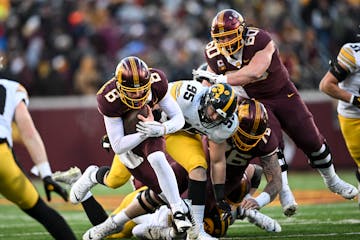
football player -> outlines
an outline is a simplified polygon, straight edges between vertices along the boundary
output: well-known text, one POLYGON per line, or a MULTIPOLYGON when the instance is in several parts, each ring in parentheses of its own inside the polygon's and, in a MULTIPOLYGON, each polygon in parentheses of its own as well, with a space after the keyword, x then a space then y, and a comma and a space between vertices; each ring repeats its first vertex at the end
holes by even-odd
POLYGON ((290 80, 288 72, 280 59, 278 50, 269 33, 261 29, 247 26, 245 20, 241 14, 232 9, 226 9, 217 13, 212 22, 211 31, 212 41, 206 45, 205 54, 208 66, 206 71, 195 71, 195 75, 206 77, 212 83, 227 83, 235 87, 239 93, 247 97, 254 98, 262 102, 268 111, 270 127, 281 143, 283 149, 282 134, 282 128, 294 142, 308 157, 310 166, 318 170, 328 188, 333 192, 338 194, 347 199, 353 199, 358 193, 357 188, 342 180, 335 172, 330 148, 316 126, 312 115, 301 98, 298 91, 290 80))
POLYGON ((48 201, 51 201, 51 192, 57 192, 66 202, 68 198, 67 191, 51 178, 52 173, 43 141, 36 128, 27 107, 29 100, 26 89, 20 84, 12 80, 0 79, 0 154, 2 163, 0 169, 0 193, 7 199, 17 205, 20 209, 43 225, 53 238, 58 240, 69 239, 77 239, 71 229, 60 214, 50 207, 40 198, 39 194, 34 186, 18 165, 16 161, 15 153, 13 152, 12 123, 14 121, 18 130, 22 140, 44 183, 45 191, 48 201))
POLYGON ((204 230, 203 223, 206 197, 207 171, 208 166, 202 144, 201 136, 207 136, 209 143, 209 158, 211 177, 217 206, 224 211, 223 218, 228 218, 231 214, 230 206, 225 201, 224 188, 225 190, 226 158, 225 160, 226 140, 234 134, 238 125, 238 119, 235 112, 237 107, 237 98, 235 92, 231 86, 227 84, 215 84, 210 87, 206 87, 196 81, 184 80, 171 83, 169 90, 171 94, 180 107, 185 118, 185 125, 182 130, 165 136, 166 140, 166 150, 169 155, 183 167, 186 169, 189 175, 188 197, 191 201, 193 214, 198 227, 192 227, 188 233, 188 239, 212 239, 204 230))
MULTIPOLYGON (((127 221, 142 214, 151 212, 161 204, 169 203, 173 214, 173 220, 178 232, 185 232, 191 225, 190 220, 184 215, 188 210, 180 196, 175 175, 165 156, 165 144, 164 135, 173 133, 182 128, 185 122, 180 108, 168 92, 168 82, 166 76, 160 69, 148 68, 145 62, 134 56, 123 58, 116 67, 115 76, 101 87, 97 94, 98 109, 103 116, 106 130, 113 150, 132 175, 149 186, 150 191, 145 191, 125 209, 115 215, 111 215, 102 223, 97 225, 90 229, 83 235, 83 239, 100 239, 114 232, 119 232, 127 221), (129 133, 124 132, 123 117, 127 112, 137 110, 147 106, 148 116, 137 115, 140 121, 137 125, 141 132, 129 133), (155 121, 151 109, 155 104, 159 105, 168 116, 168 120, 162 123, 155 121)), ((79 203, 86 195, 92 187, 98 183, 109 185, 107 176, 109 168, 105 167, 89 166, 84 173, 72 186, 70 193, 70 199, 72 203, 79 203)))
MULTIPOLYGON (((341 130, 348 150, 351 156, 355 162, 358 168, 356 172, 356 177, 360 185, 360 150, 358 146, 359 141, 358 137, 360 134, 360 42, 353 43, 347 43, 342 46, 335 60, 330 62, 330 69, 324 76, 321 81, 319 87, 321 91, 338 100, 337 112, 341 130)), ((360 198, 358 198, 359 203, 360 205, 360 198)))

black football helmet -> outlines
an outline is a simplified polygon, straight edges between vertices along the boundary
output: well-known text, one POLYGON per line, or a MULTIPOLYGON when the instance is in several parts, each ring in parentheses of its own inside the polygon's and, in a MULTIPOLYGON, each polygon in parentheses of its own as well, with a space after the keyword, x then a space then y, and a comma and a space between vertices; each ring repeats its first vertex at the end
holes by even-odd
POLYGON ((237 52, 244 46, 243 34, 246 26, 245 21, 242 15, 236 11, 232 9, 226 9, 219 12, 215 17, 212 22, 211 31, 211 36, 214 41, 217 48, 222 54, 226 56, 235 54, 237 52))
POLYGON ((231 117, 236 110, 237 106, 237 97, 233 88, 228 84, 223 83, 219 83, 211 86, 209 88, 202 97, 201 100, 198 112, 202 125, 207 128, 211 128, 216 126, 220 124, 224 121, 231 117), (212 119, 208 112, 216 112, 218 115, 216 119, 212 119))
POLYGON ((211 213, 204 217, 204 230, 209 234, 214 237, 219 238, 225 236, 229 226, 233 223, 231 217, 224 220, 221 219, 221 211, 218 207, 214 207, 211 213))
POLYGON ((238 111, 239 125, 236 132, 232 137, 236 146, 243 151, 249 151, 258 144, 265 134, 268 126, 268 115, 266 110, 263 104, 256 100, 252 99, 245 99, 238 105, 238 111))
POLYGON ((131 56, 123 59, 119 63, 116 68, 115 75, 117 81, 117 85, 121 101, 129 107, 133 109, 139 109, 143 107, 146 103, 148 97, 151 91, 150 92, 151 87, 150 74, 148 67, 145 62, 138 58, 139 57, 131 56), (142 93, 138 96, 134 97, 133 95, 137 93, 142 93))

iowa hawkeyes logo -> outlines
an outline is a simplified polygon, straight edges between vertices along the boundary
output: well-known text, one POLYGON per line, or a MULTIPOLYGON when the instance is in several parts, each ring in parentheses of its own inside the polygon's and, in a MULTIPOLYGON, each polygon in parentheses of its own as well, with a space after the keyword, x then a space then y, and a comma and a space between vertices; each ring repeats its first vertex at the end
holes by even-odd
POLYGON ((229 96, 231 94, 229 90, 225 89, 225 86, 222 84, 216 84, 218 85, 214 85, 214 86, 211 90, 213 94, 214 98, 214 99, 219 100, 221 96, 221 95, 225 94, 223 95, 229 96))

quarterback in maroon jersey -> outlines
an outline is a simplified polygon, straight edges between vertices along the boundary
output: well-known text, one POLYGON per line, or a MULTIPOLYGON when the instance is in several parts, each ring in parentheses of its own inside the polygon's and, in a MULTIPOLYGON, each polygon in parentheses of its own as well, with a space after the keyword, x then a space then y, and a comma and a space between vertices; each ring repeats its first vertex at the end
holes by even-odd
POLYGON ((108 167, 89 166, 84 173, 73 185, 70 192, 70 201, 78 204, 86 195, 92 187, 98 183, 112 186, 117 184, 107 181, 116 181, 116 177, 112 177, 111 174, 117 176, 120 169, 117 159, 122 162, 133 176, 148 185, 151 190, 142 192, 133 203, 125 209, 90 229, 83 235, 83 239, 100 239, 122 229, 125 223, 130 219, 155 210, 159 204, 168 203, 173 213, 174 224, 178 232, 184 232, 192 226, 186 215, 188 208, 181 199, 175 175, 165 156, 165 144, 164 135, 175 132, 183 127, 185 121, 180 108, 170 94, 167 93, 168 82, 164 73, 157 69, 150 68, 139 58, 131 56, 121 60, 116 69, 115 76, 102 86, 97 95, 98 109, 103 116, 106 130, 112 149, 118 157, 113 163, 111 171, 108 167), (139 121, 136 126, 136 133, 125 133, 123 118, 127 112, 142 109, 145 105, 148 109, 148 116, 138 115, 139 121), (155 104, 159 105, 170 119, 162 123, 155 121, 151 109, 155 104))
POLYGON ((330 148, 316 126, 312 115, 300 97, 298 92, 291 80, 287 71, 280 59, 278 50, 269 33, 261 29, 247 26, 243 16, 233 9, 226 9, 219 12, 212 21, 211 31, 212 41, 205 47, 205 56, 208 64, 207 71, 195 71, 194 75, 204 77, 211 83, 224 82, 231 84, 241 94, 258 100, 264 104, 269 114, 270 127, 281 143, 282 141, 281 128, 288 134, 295 143, 308 157, 310 166, 317 169, 323 178, 326 185, 332 192, 339 194, 347 199, 353 199, 359 191, 355 187, 341 180, 334 170, 330 148))

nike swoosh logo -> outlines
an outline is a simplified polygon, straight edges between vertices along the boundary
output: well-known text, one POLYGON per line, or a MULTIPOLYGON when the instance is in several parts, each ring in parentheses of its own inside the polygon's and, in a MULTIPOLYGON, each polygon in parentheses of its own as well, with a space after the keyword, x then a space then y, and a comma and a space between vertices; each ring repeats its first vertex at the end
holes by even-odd
POLYGON ((246 63, 250 61, 250 59, 247 59, 242 61, 245 63, 246 63))
POLYGON ((91 235, 91 231, 89 231, 89 237, 88 235, 89 239, 93 239, 93 236, 91 235))
POLYGON ((74 192, 75 199, 79 202, 81 199, 80 200, 74 192))
POLYGON ((296 93, 290 93, 292 94, 287 94, 287 97, 290 98, 296 93))

